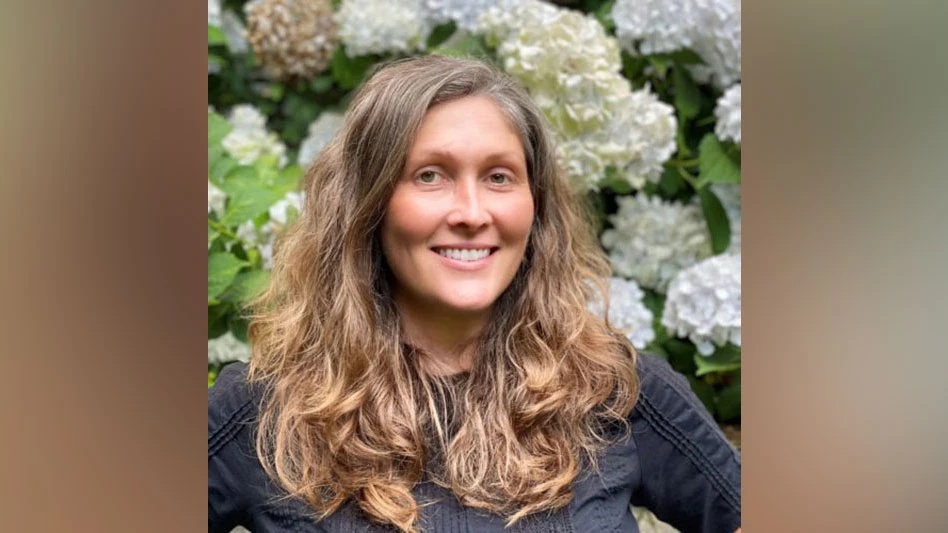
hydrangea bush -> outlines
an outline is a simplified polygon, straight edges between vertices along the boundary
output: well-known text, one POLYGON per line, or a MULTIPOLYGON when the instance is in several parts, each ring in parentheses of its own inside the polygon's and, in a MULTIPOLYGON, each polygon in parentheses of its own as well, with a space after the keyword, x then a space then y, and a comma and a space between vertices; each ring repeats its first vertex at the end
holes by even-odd
POLYGON ((282 230, 295 219, 305 200, 299 188, 304 172, 339 128, 353 92, 377 63, 420 53, 481 58, 505 70, 527 88, 550 124, 557 142, 559 164, 576 191, 586 197, 598 217, 598 235, 614 271, 608 285, 608 311, 599 297, 590 303, 590 312, 606 318, 640 350, 662 356, 690 380, 692 388, 721 423, 740 420, 741 317, 740 310, 741 179, 740 4, 738 0, 583 0, 558 4, 536 0, 208 0, 208 352, 209 386, 223 365, 249 358, 245 304, 267 285, 273 254, 282 230))

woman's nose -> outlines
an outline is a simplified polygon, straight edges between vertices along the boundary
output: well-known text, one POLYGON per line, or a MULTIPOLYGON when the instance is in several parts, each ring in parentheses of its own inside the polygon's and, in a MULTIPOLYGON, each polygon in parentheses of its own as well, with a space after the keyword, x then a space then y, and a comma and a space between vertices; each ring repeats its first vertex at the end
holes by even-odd
POLYGON ((490 222, 490 216, 477 180, 464 179, 457 181, 456 185, 452 208, 447 220, 450 225, 461 225, 476 229, 486 225, 490 222))

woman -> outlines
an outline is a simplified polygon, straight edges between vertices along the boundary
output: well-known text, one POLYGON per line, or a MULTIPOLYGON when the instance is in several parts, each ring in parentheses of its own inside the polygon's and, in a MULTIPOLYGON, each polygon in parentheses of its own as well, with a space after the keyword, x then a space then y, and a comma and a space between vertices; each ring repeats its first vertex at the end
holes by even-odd
POLYGON ((315 161, 306 179, 306 206, 278 249, 270 288, 258 301, 250 332, 254 355, 249 366, 228 365, 209 394, 209 530, 226 531, 241 523, 255 533, 289 531, 638 531, 629 504, 644 505, 683 531, 733 531, 740 526, 740 460, 683 380, 660 359, 635 353, 629 342, 586 309, 595 288, 610 272, 585 217, 556 168, 554 150, 540 113, 525 93, 505 74, 476 61, 429 56, 395 62, 378 70, 359 91, 348 110, 343 129, 315 161))

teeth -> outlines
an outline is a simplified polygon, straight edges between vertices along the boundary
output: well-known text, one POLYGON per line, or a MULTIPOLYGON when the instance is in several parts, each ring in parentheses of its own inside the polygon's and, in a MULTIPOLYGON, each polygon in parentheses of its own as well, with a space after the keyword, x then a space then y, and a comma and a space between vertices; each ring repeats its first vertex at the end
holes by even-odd
POLYGON ((487 257, 490 253, 490 249, 439 249, 439 254, 452 259, 464 261, 476 261, 487 257))

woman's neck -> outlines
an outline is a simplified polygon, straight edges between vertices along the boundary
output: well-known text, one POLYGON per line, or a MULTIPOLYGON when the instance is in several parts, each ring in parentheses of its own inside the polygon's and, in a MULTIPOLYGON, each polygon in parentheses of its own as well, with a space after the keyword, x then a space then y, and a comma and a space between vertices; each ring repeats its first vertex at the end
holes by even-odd
POLYGON ((398 310, 404 334, 408 343, 421 349, 426 356, 422 363, 426 371, 434 375, 451 375, 470 370, 473 364, 476 348, 476 342, 487 322, 488 313, 466 314, 450 313, 407 303, 396 298, 396 306, 398 310))

